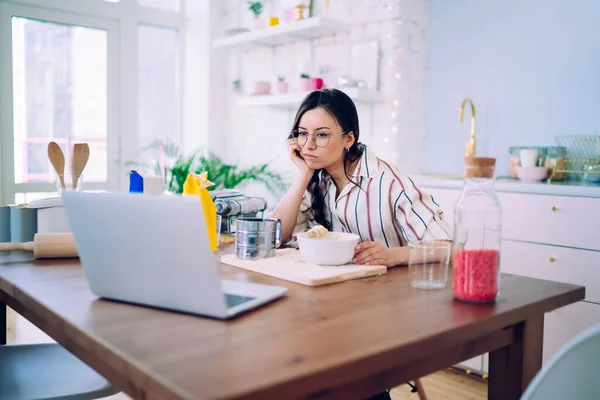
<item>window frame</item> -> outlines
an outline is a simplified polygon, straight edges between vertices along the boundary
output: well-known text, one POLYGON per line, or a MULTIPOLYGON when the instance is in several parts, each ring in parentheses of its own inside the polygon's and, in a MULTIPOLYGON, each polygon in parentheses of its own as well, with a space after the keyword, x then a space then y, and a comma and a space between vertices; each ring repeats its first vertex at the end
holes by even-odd
MULTIPOLYGON (((138 79, 138 25, 142 24, 178 30, 178 84, 181 80, 184 42, 182 38, 185 24, 183 5, 184 1, 180 0, 179 11, 175 12, 139 6, 136 0, 121 0, 118 4, 102 0, 0 0, 0 87, 4 88, 0 93, 0 204, 13 204, 16 192, 52 192, 56 190, 54 183, 15 183, 14 154, 13 108, 12 23, 7 23, 13 16, 106 30, 108 34, 108 130, 107 134, 108 154, 108 181, 103 183, 85 183, 85 190, 127 190, 128 184, 126 162, 135 160, 139 151, 137 83, 138 79)), ((178 93, 175 140, 182 142, 182 90, 180 85, 178 93)))

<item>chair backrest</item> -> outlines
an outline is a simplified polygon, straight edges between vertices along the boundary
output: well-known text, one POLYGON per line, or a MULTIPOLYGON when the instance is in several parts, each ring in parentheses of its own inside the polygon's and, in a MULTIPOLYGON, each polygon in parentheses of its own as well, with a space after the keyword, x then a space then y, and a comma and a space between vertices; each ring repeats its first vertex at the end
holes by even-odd
POLYGON ((600 324, 583 331, 562 347, 540 371, 532 381, 522 396, 521 400, 542 400, 552 399, 587 400, 591 398, 600 398, 600 324))

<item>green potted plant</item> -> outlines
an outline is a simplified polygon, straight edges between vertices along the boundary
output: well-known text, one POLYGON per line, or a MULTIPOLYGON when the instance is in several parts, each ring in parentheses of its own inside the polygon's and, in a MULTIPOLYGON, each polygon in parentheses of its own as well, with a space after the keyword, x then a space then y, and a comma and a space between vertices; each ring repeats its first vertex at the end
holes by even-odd
POLYGON ((262 20, 261 15, 264 9, 264 1, 248 1, 247 4, 248 4, 248 8, 252 13, 254 16, 254 25, 255 29, 261 29, 265 27, 265 22, 262 20))
POLYGON ((278 75, 277 80, 275 84, 275 92, 279 94, 284 94, 288 92, 288 84, 285 80, 285 77, 282 75, 278 75))
POLYGON ((235 165, 226 163, 213 153, 198 152, 188 156, 182 154, 178 146, 170 143, 157 140, 142 150, 142 153, 156 153, 146 161, 140 161, 126 162, 126 166, 135 167, 141 171, 164 177, 165 189, 174 194, 182 194, 184 183, 189 173, 199 174, 204 172, 208 172, 208 180, 216 184, 208 189, 210 191, 214 190, 240 188, 251 182, 257 182, 263 184, 270 193, 276 196, 282 195, 286 188, 286 183, 282 176, 269 168, 268 164, 261 164, 242 169, 235 165), (155 157, 157 152, 160 157, 155 157))
POLYGON ((305 73, 301 73, 299 80, 299 90, 302 91, 307 92, 305 91, 310 91, 311 85, 310 81, 311 83, 310 77, 309 75, 305 73))

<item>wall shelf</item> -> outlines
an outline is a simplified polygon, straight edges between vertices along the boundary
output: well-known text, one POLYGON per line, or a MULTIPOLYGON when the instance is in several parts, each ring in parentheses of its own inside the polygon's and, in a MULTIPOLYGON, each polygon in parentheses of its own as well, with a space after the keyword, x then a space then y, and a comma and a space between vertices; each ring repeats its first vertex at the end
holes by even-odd
MULTIPOLYGON (((247 96, 239 98, 238 105, 245 107, 269 107, 293 110, 297 109, 308 92, 296 92, 294 93, 267 95, 247 96)), ((341 89, 358 105, 363 104, 372 104, 385 102, 386 98, 384 94, 378 91, 366 89, 352 88, 341 89)))
POLYGON ((274 46, 288 44, 298 41, 309 40, 344 32, 350 31, 350 24, 346 22, 329 18, 317 17, 313 17, 303 20, 295 21, 266 28, 233 35, 217 39, 213 41, 213 48, 241 48, 254 45, 269 46, 274 46))

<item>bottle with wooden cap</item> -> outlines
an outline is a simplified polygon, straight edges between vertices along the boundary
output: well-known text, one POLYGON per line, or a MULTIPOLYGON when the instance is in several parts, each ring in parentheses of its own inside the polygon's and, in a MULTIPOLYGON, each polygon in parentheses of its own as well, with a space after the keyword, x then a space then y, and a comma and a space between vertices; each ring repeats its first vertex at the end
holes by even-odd
POLYGON ((502 217, 502 208, 494 187, 495 158, 465 156, 465 174, 463 191, 455 206, 454 227, 454 263, 453 292, 456 299, 467 302, 478 303, 489 303, 495 301, 499 293, 500 275, 500 256, 502 217))

